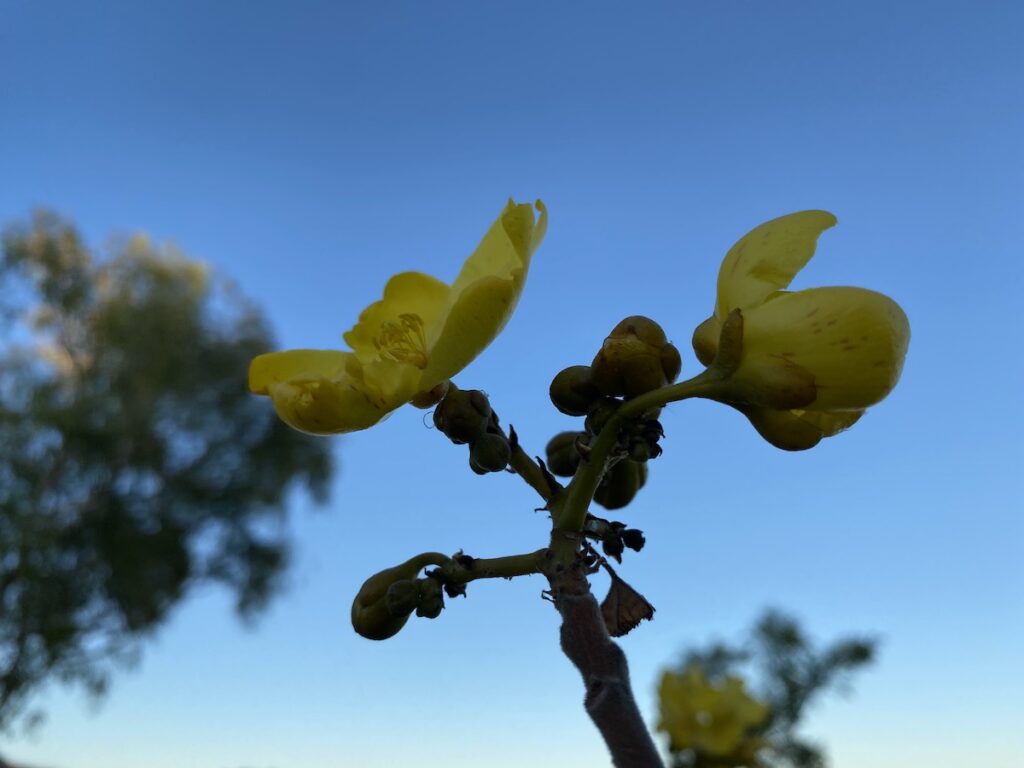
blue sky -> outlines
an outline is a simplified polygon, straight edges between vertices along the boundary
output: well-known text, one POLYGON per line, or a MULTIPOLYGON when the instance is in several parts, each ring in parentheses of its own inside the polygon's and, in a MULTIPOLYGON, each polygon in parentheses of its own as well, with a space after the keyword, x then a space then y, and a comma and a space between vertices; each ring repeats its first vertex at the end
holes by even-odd
MULTIPOLYGON (((768 218, 806 208, 828 208, 840 218, 793 286, 859 284, 893 295, 910 317, 913 334, 903 380, 854 429, 803 454, 776 452, 733 411, 711 403, 680 403, 666 413, 667 442, 640 500, 623 517, 647 532, 649 546, 621 570, 659 608, 656 619, 624 639, 638 698, 650 714, 657 671, 688 644, 739 634, 767 604, 793 611, 819 637, 869 630, 883 637, 881 662, 857 681, 856 694, 816 708, 806 731, 827 743, 837 765, 1016 768, 1024 759, 1019 732, 1024 535, 1021 507, 1020 315, 1024 109, 1018 3, 517 3, 243 3, 8 0, 0 5, 0 221, 10 222, 45 204, 71 216, 97 245, 112 231, 145 231, 230 274, 269 312, 283 346, 333 346, 392 273, 416 268, 449 280, 508 198, 546 200, 552 220, 516 315, 498 341, 456 380, 483 390, 534 451, 572 422, 547 404, 547 384, 560 367, 589 361, 606 332, 626 314, 656 318, 684 351, 684 373, 697 370, 687 339, 712 308, 719 259, 739 235, 768 218)), ((464 452, 424 427, 421 412, 406 408, 372 431, 335 440, 342 468, 328 510, 296 498, 292 518, 297 555, 288 590, 253 629, 238 625, 223 593, 201 593, 184 605, 99 707, 54 688, 38 700, 51 716, 41 729, 3 745, 7 757, 54 768, 193 768, 447 765, 455 758, 495 766, 605 764, 604 750, 582 710, 579 678, 556 647, 557 616, 540 598, 540 578, 475 585, 436 622, 416 621, 390 642, 373 644, 352 635, 347 618, 350 599, 366 575, 427 548, 492 556, 541 547, 547 529, 528 488, 511 476, 478 477, 466 471, 464 452)))

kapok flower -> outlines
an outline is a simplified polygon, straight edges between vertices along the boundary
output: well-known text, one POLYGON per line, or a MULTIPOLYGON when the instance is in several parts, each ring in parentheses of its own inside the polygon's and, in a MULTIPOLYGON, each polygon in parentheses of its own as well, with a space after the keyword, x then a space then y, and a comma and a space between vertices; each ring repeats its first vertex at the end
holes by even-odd
POLYGON ((829 212, 812 210, 787 215, 762 224, 740 239, 726 255, 719 273, 714 315, 695 329, 692 343, 700 361, 709 366, 717 355, 722 327, 732 311, 739 310, 742 316, 741 356, 729 384, 740 395, 733 401, 767 441, 786 450, 802 450, 853 425, 868 407, 882 400, 898 382, 910 338, 908 319, 897 303, 880 293, 857 287, 826 287, 790 292, 784 290, 813 255, 819 235, 838 221, 829 212))
POLYGON ((718 757, 731 755, 747 741, 752 730, 765 721, 769 713, 768 706, 747 694, 743 679, 732 676, 726 678, 716 686, 706 680, 699 666, 690 666, 682 672, 665 671, 658 687, 660 718, 657 728, 669 735, 671 751, 691 749, 718 757))
POLYGON ((385 286, 383 298, 363 310, 356 325, 343 336, 352 351, 299 349, 260 355, 251 362, 248 387, 254 394, 269 395, 279 416, 294 429, 314 434, 336 434, 368 428, 398 407, 434 389, 467 366, 502 330, 519 300, 533 253, 543 238, 547 224, 546 208, 537 200, 539 219, 535 221, 533 206, 510 201, 450 285, 421 272, 406 272, 393 276, 385 286))

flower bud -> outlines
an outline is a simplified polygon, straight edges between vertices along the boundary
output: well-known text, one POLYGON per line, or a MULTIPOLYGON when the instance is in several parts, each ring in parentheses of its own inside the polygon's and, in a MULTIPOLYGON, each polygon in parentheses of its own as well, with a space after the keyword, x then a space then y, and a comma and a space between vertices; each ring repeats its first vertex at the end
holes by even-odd
POLYGON ((383 570, 366 580, 356 595, 351 608, 351 623, 356 632, 367 639, 382 640, 392 637, 400 631, 420 602, 419 590, 414 580, 421 569, 430 564, 437 564, 447 558, 437 553, 426 553, 416 556, 397 566, 383 570))
POLYGON ((598 390, 605 395, 614 396, 622 395, 632 398, 661 387, 674 380, 682 366, 678 351, 667 342, 664 332, 656 322, 643 316, 631 316, 620 322, 606 339, 592 364, 592 379, 598 390))
POLYGON ((473 441, 470 446, 470 466, 479 474, 504 471, 511 458, 511 450, 507 440, 503 435, 489 432, 485 432, 473 441))
POLYGON ((661 350, 661 357, 662 369, 665 375, 667 383, 672 383, 677 379, 681 372, 682 364, 681 356, 679 351, 672 343, 666 343, 661 350))
POLYGON ((416 611, 416 616, 433 619, 439 616, 444 607, 444 601, 442 585, 439 580, 433 578, 419 579, 419 599, 416 611))
POLYGON ((629 442, 628 452, 630 460, 641 464, 646 462, 653 457, 652 446, 648 441, 640 438, 635 438, 629 442))
POLYGON ((384 598, 384 602, 389 613, 393 616, 408 616, 418 605, 420 592, 417 580, 404 579, 393 583, 389 586, 384 598))
POLYGON ((621 459, 608 470, 597 489, 594 499, 597 503, 609 510, 619 509, 629 504, 646 481, 648 471, 646 464, 640 464, 627 459, 621 459))
POLYGON ((453 384, 435 409, 433 417, 435 426, 456 444, 471 443, 486 430, 491 416, 491 408, 485 395, 480 390, 459 390, 453 384))
POLYGON ((646 542, 643 532, 638 529, 623 529, 620 534, 625 547, 629 548, 637 552, 642 550, 646 542))
POLYGON ((549 392, 552 402, 559 411, 572 416, 581 416, 586 414, 590 406, 601 394, 593 383, 592 370, 589 366, 577 365, 563 369, 555 376, 550 386, 549 392))
POLYGON ((581 459, 579 452, 576 447, 576 441, 586 433, 567 431, 556 435, 548 442, 546 449, 547 467, 555 476, 570 477, 574 475, 581 459))

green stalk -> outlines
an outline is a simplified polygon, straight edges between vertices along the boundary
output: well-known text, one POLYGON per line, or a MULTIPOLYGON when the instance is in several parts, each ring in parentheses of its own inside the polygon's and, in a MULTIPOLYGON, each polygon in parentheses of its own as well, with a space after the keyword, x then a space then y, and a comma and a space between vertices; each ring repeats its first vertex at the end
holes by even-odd
POLYGON ((478 579, 489 578, 510 578, 539 573, 548 551, 546 548, 529 553, 493 558, 474 558, 469 566, 461 564, 454 558, 440 566, 442 580, 447 583, 464 584, 478 579))
POLYGON ((722 383, 726 377, 722 372, 713 367, 688 380, 649 392, 625 402, 609 420, 590 447, 590 451, 577 470, 564 495, 564 501, 555 519, 554 530, 565 533, 577 533, 582 530, 588 509, 618 442, 620 430, 627 420, 668 403, 696 397, 709 397, 720 393, 722 383))

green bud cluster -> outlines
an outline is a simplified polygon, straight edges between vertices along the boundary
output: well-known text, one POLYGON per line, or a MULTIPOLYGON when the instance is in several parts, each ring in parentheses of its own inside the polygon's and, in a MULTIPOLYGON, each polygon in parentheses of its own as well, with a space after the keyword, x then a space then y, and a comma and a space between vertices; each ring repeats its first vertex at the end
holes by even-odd
MULTIPOLYGON (((588 447, 626 401, 674 382, 681 370, 681 356, 657 323, 643 316, 630 316, 618 323, 605 340, 590 366, 574 365, 559 372, 551 382, 549 393, 555 408, 569 415, 585 417, 584 432, 562 432, 550 440, 546 450, 548 467, 553 474, 568 477, 574 475, 588 447)), ((646 462, 663 452, 658 442, 664 435, 656 409, 622 424, 619 436, 619 457, 606 473, 595 495, 595 501, 609 509, 618 509, 628 504, 647 480, 646 462)))
POLYGON ((454 443, 469 445, 469 463, 472 470, 478 474, 504 471, 511 458, 511 446, 500 427, 497 416, 493 411, 485 394, 479 390, 460 390, 451 383, 445 395, 438 404, 433 415, 434 425, 454 443))
POLYGON ((392 637, 402 629, 414 611, 418 617, 437 618, 444 606, 441 580, 429 576, 417 579, 417 575, 426 564, 437 561, 431 553, 417 556, 401 564, 375 574, 365 581, 353 601, 351 612, 351 622, 356 632, 367 639, 382 640, 392 637))

